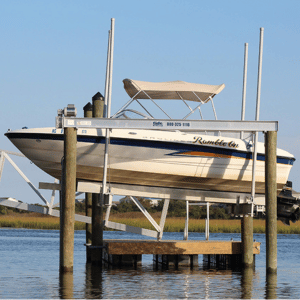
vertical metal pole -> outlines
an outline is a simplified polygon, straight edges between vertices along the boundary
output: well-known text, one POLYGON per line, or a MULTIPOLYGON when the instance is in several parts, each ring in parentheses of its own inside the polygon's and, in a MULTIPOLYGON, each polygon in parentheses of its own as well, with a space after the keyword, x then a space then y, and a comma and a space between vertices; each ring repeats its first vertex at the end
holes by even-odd
MULTIPOLYGON (((92 244, 93 248, 91 252, 91 260, 93 264, 98 265, 102 265, 102 255, 103 235, 103 206, 101 201, 100 194, 92 194, 92 244)), ((93 105, 93 117, 98 118, 103 118, 104 102, 103 96, 99 93, 98 93, 92 97, 93 105)))
POLYGON ((73 272, 74 252, 74 234, 75 212, 75 203, 76 181, 76 153, 77 133, 77 129, 69 127, 70 128, 64 128, 64 156, 62 176, 62 190, 60 212, 61 217, 60 221, 60 272, 73 272))
POLYGON ((109 30, 108 35, 108 45, 107 56, 106 73, 105 89, 104 100, 104 118, 107 118, 108 112, 108 105, 109 83, 110 78, 109 74, 110 70, 110 63, 111 45, 111 30, 109 30))
MULTIPOLYGON (((107 64, 106 78, 105 95, 105 104, 106 102, 105 108, 104 115, 106 118, 110 118, 111 108, 111 98, 112 78, 113 62, 114 40, 114 23, 115 19, 113 17, 111 20, 111 29, 109 35, 108 51, 107 64)), ((103 179, 102 198, 107 192, 106 184, 107 182, 107 178, 108 156, 108 149, 109 145, 110 133, 109 129, 106 129, 105 147, 104 160, 103 179)))
POLYGON ((276 176, 277 160, 276 154, 277 142, 277 132, 271 131, 265 134, 265 146, 266 150, 265 167, 265 186, 266 208, 266 273, 277 273, 277 180, 276 176))
MULTIPOLYGON (((86 216, 92 218, 92 193, 85 193, 85 200, 86 216)), ((91 245, 92 243, 92 224, 88 224, 87 222, 86 227, 86 245, 91 245)), ((84 117, 88 118, 92 118, 93 116, 93 106, 89 101, 84 107, 84 117)), ((91 262, 91 255, 88 247, 86 247, 86 260, 87 262, 91 262)))
POLYGON ((253 141, 254 146, 253 153, 253 157, 252 164, 253 162, 252 169, 252 179, 251 194, 252 202, 251 213, 252 218, 253 216, 254 205, 255 191, 255 182, 256 178, 255 174, 256 172, 257 154, 258 135, 258 132, 254 132, 253 141))
POLYGON ((0 182, 1 180, 2 174, 5 160, 4 151, 0 151, 0 182))
MULTIPOLYGON (((253 266, 253 213, 254 209, 255 187, 255 183, 256 177, 255 179, 257 156, 258 132, 254 132, 254 143, 253 158, 252 175, 251 196, 252 200, 251 209, 251 216, 247 215, 243 216, 241 221, 242 233, 242 247, 243 265, 246 267, 253 266)), ((256 109, 256 115, 255 120, 257 121, 259 120, 260 108, 261 81, 262 60, 263 46, 263 27, 260 30, 260 44, 259 53, 258 76, 257 90, 256 109)))
POLYGON ((205 232, 206 240, 209 240, 209 202, 207 202, 207 207, 206 205, 207 211, 207 216, 205 224, 205 232))
POLYGON ((186 219, 185 223, 184 236, 184 240, 188 240, 188 233, 189 217, 189 201, 186 201, 186 219))
POLYGON ((108 195, 108 199, 109 201, 107 205, 106 203, 106 209, 105 220, 105 224, 104 222, 105 226, 106 226, 109 220, 111 208, 112 206, 112 201, 113 195, 108 195))
MULTIPOLYGON (((244 121, 245 119, 245 115, 246 97, 246 93, 247 79, 247 75, 248 57, 248 43, 245 43, 244 56, 244 65, 243 82, 243 90, 242 103, 241 120, 244 121)), ((240 137, 242 140, 243 138, 244 132, 242 130, 240 137)))
POLYGON ((261 81, 262 65, 263 47, 264 28, 260 28, 260 36, 259 55, 259 59, 258 72, 257 91, 256 111, 256 120, 259 120, 260 108, 260 104, 261 86, 261 81))
MULTIPOLYGON (((260 40, 259 55, 258 74, 257 91, 256 112, 256 116, 255 120, 257 121, 259 120, 260 110, 260 105, 261 85, 261 80, 262 64, 263 44, 263 40, 264 28, 260 28, 260 40)), ((255 202, 254 201, 255 193, 255 173, 257 157, 257 150, 258 136, 258 132, 255 132, 254 137, 254 149, 253 158, 252 179, 252 186, 251 190, 252 202, 255 202)), ((253 218, 253 215, 254 203, 252 203, 251 215, 253 218)))
POLYGON ((110 54, 109 73, 109 84, 108 86, 109 90, 108 97, 107 116, 109 118, 111 114, 111 103, 112 85, 112 81, 113 67, 113 63, 114 45, 114 30, 115 20, 113 17, 111 20, 111 37, 110 50, 110 54))

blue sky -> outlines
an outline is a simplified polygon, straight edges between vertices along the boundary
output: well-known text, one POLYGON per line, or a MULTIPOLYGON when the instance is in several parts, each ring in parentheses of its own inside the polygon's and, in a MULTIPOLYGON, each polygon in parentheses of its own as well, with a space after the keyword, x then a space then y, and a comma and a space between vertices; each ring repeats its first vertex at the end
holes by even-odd
MULTIPOLYGON (((255 119, 259 38, 260 27, 264 27, 264 42, 260 120, 279 120, 278 146, 294 154, 296 158, 300 158, 299 108, 300 26, 299 19, 300 1, 203 1, 199 0, 171 1, 163 0, 155 1, 75 1, 32 1, 0 0, 0 103, 1 107, 0 130, 0 149, 16 150, 4 135, 8 128, 15 129, 23 127, 43 127, 54 126, 57 110, 73 102, 79 111, 78 116, 83 116, 82 108, 97 91, 104 93, 107 41, 111 17, 115 18, 115 43, 112 98, 112 113, 129 99, 123 88, 122 79, 127 78, 148 81, 164 81, 181 80, 194 83, 217 84, 225 83, 226 87, 214 100, 219 119, 234 120, 240 119, 243 74, 244 42, 249 43, 248 80, 247 91, 246 120, 255 119)), ((26 202, 37 202, 37 198, 6 162, 0 186, 0 196, 11 196, 26 202)), ((27 161, 17 160, 22 169, 35 185, 40 181, 52 181, 27 161)), ((300 191, 300 159, 295 162, 290 177, 296 190, 300 191)), ((172 116, 178 117, 177 108, 172 106, 172 116)))

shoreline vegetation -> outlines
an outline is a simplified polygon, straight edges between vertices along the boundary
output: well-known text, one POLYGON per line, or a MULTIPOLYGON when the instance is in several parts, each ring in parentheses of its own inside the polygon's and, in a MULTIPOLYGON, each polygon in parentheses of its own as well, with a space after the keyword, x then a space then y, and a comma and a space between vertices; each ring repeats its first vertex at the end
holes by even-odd
MULTIPOLYGON (((0 228, 17 228, 36 229, 59 230, 60 227, 59 222, 59 218, 33 213, 12 213, 14 214, 0 215, 0 228)), ((146 218, 135 212, 132 213, 128 212, 124 213, 114 214, 110 216, 110 221, 121 223, 132 226, 155 230, 146 218)), ((241 222, 239 218, 234 219, 210 219, 210 233, 240 233, 241 229, 241 222)), ((185 217, 167 217, 164 229, 164 232, 183 232, 185 224, 185 217)), ((285 225, 279 220, 277 226, 278 230, 278 234, 300 234, 300 221, 290 224, 290 226, 285 225)), ((189 232, 205 232, 205 219, 189 219, 189 232)), ((261 219, 253 219, 253 233, 265 233, 265 220, 261 219)), ((75 230, 85 230, 86 224, 79 222, 75 222, 75 230)), ((159 223, 160 215, 156 213, 153 216, 155 220, 159 223)), ((106 231, 111 229, 105 228, 106 231)))

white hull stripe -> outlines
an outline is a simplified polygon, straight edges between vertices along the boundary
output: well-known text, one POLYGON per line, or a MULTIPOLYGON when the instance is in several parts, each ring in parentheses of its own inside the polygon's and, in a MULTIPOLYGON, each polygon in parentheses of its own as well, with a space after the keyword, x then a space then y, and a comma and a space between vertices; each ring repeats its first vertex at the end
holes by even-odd
MULTIPOLYGON (((233 149, 220 148, 211 146, 204 146, 197 144, 184 144, 180 142, 173 142, 149 140, 118 138, 112 137, 109 142, 114 145, 149 148, 170 150, 175 152, 166 155, 179 156, 192 156, 211 157, 234 158, 238 158, 252 160, 252 152, 240 151, 233 149)), ((9 132, 5 134, 9 139, 29 139, 52 140, 64 140, 64 134, 53 134, 31 133, 19 133, 9 132)), ((94 136, 78 135, 77 140, 80 142, 103 144, 105 143, 105 137, 94 136)), ((283 157, 277 156, 277 163, 283 164, 292 165, 295 160, 294 158, 283 157)), ((257 160, 261 161, 265 161, 265 154, 257 154, 257 160)))

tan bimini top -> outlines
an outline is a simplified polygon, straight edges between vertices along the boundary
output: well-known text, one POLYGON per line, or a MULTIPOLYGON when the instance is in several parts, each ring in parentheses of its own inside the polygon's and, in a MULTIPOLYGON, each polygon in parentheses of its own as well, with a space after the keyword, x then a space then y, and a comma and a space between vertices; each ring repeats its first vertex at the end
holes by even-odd
POLYGON ((180 99, 206 103, 213 97, 224 89, 225 84, 217 85, 211 85, 190 83, 182 81, 158 82, 160 83, 139 81, 138 80, 124 79, 123 81, 125 90, 131 98, 136 99, 175 99, 180 99), (200 102, 199 97, 201 100, 200 102))

